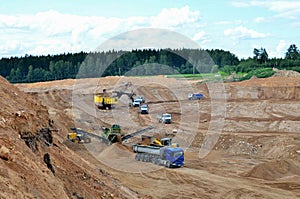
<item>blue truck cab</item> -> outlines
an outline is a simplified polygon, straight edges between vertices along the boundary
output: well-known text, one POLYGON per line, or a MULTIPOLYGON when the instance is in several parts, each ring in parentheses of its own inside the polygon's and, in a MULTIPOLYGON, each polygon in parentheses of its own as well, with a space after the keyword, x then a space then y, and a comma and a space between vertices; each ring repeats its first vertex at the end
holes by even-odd
POLYGON ((192 93, 194 94, 189 94, 188 97, 189 100, 199 100, 203 98, 205 96, 203 94, 199 93, 192 93))
POLYGON ((171 148, 167 148, 165 151, 166 156, 166 160, 170 162, 170 167, 180 167, 184 165, 184 152, 182 148, 177 148, 179 147, 173 148, 169 147, 171 148))

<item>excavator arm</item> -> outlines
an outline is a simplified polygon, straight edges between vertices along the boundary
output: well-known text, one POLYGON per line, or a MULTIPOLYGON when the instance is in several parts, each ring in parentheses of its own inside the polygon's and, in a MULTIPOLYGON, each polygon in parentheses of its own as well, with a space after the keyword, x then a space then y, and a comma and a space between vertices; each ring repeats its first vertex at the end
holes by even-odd
POLYGON ((132 91, 131 93, 120 91, 113 91, 113 93, 115 93, 117 98, 121 98, 123 94, 124 95, 125 95, 129 96, 127 97, 132 100, 133 103, 134 99, 134 95, 135 96, 137 95, 132 91))
POLYGON ((163 146, 163 145, 159 140, 155 138, 153 141, 153 144, 159 146, 163 146))

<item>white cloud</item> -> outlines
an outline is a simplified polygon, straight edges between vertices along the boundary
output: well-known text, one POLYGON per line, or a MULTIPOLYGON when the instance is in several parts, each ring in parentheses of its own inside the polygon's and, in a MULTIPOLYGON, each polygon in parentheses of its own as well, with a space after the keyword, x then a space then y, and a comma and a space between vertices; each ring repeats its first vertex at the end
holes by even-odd
POLYGON ((146 28, 142 29, 139 29, 126 32, 104 42, 98 47, 97 51, 106 51, 110 49, 123 50, 141 49, 148 48, 158 49, 165 48, 169 48, 173 49, 180 48, 199 48, 199 44, 184 35, 177 32, 165 29, 153 28, 146 28))
POLYGON ((285 49, 287 45, 287 44, 285 40, 280 40, 279 44, 277 45, 276 50, 278 52, 282 52, 283 50, 287 50, 285 49))
POLYGON ((287 42, 284 40, 280 40, 276 47, 276 51, 271 51, 269 55, 271 57, 276 57, 278 58, 286 56, 285 55, 286 50, 287 52, 287 42))
POLYGON ((232 24, 232 21, 228 21, 222 20, 224 21, 218 21, 214 23, 217 25, 228 25, 232 24))
POLYGON ((300 2, 298 1, 268 1, 263 4, 263 5, 267 7, 271 10, 279 12, 284 12, 294 10, 298 10, 300 7, 300 2))
POLYGON ((232 1, 231 4, 232 5, 235 7, 248 7, 249 5, 249 3, 248 2, 240 1, 232 1))
POLYGON ((1 42, 0 49, 1 54, 6 55, 14 54, 18 56, 22 55, 18 53, 18 51, 26 49, 26 46, 18 41, 14 40, 7 40, 9 41, 5 41, 1 42))
POLYGON ((235 25, 243 23, 242 22, 242 20, 237 20, 231 21, 221 20, 223 21, 218 21, 213 24, 220 25, 228 25, 235 24, 235 25))
POLYGON ((235 40, 240 39, 255 39, 264 38, 268 36, 268 34, 260 33, 256 31, 251 29, 247 29, 246 27, 240 26, 233 29, 228 29, 224 30, 224 35, 227 36, 228 36, 235 40))
POLYGON ((197 41, 198 40, 202 39, 205 35, 205 32, 204 31, 200 31, 194 35, 193 40, 197 41))
POLYGON ((259 23, 265 22, 268 20, 264 17, 258 17, 254 19, 254 22, 259 23))
POLYGON ((185 6, 179 9, 178 8, 164 9, 156 16, 152 18, 152 22, 151 23, 152 27, 160 27, 162 28, 175 27, 183 24, 192 23, 198 22, 200 19, 200 12, 198 11, 191 11, 188 6, 185 6))
POLYGON ((290 24, 295 27, 300 27, 300 22, 296 21, 298 22, 294 22, 290 24))
POLYGON ((300 15, 300 2, 298 1, 286 1, 280 0, 282 1, 276 0, 267 0, 269 1, 263 0, 252 0, 247 2, 243 1, 232 1, 231 4, 236 7, 264 7, 268 9, 277 13, 279 14, 276 16, 294 19, 299 19, 300 15))
POLYGON ((82 16, 67 14, 63 14, 53 10, 46 11, 31 15, 0 15, 0 41, 2 45, 0 50, 0 57, 9 55, 18 54, 54 54, 66 52, 88 51, 92 51, 101 43, 115 35, 128 31, 140 28, 152 27, 153 28, 167 28, 184 34, 193 37, 196 33, 196 27, 199 27, 200 11, 193 11, 187 6, 180 8, 163 9, 158 15, 150 17, 109 18, 98 16, 82 16), (14 41, 14 44, 10 43, 4 41, 14 41), (192 28, 181 28, 183 27, 194 27, 192 28))
MULTIPOLYGON (((279 43, 271 44, 267 45, 269 46, 264 46, 265 50, 266 49, 269 56, 269 58, 283 58, 285 56, 285 52, 286 52, 288 47, 286 46, 288 45, 286 41, 285 40, 281 40, 277 42, 279 43)), ((262 47, 261 44, 252 44, 252 49, 256 48, 259 49, 262 47)))

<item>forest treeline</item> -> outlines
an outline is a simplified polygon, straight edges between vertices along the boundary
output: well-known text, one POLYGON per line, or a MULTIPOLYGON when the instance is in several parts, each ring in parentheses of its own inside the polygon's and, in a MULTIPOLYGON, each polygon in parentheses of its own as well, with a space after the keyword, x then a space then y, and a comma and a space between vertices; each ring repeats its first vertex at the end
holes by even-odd
POLYGON ((287 50, 284 58, 269 58, 267 51, 263 48, 253 50, 253 57, 239 60, 238 57, 231 52, 217 49, 212 50, 194 49, 143 49, 128 51, 121 51, 93 52, 88 53, 84 52, 42 56, 36 56, 28 55, 21 57, 2 58, 0 61, 0 75, 6 78, 12 83, 35 82, 57 80, 71 78, 79 78, 98 77, 120 75, 136 76, 149 75, 184 74, 211 73, 222 72, 227 74, 236 73, 248 73, 255 70, 264 72, 264 76, 271 75, 263 69, 269 69, 273 68, 294 70, 300 72, 300 53, 296 45, 292 44, 287 50))

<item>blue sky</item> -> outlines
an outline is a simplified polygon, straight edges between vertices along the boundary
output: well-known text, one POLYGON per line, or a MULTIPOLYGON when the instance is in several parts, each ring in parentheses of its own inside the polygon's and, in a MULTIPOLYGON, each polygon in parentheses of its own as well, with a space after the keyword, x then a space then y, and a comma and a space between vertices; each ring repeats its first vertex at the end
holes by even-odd
POLYGON ((198 44, 200 48, 209 49, 221 49, 228 50, 241 58, 253 57, 253 48, 265 48, 270 57, 283 57, 287 49, 292 43, 300 47, 300 1, 294 1, 232 0, 223 1, 219 0, 141 0, 104 0, 53 0, 49 1, 27 0, 16 0, 10 1, 0 0, 0 57, 23 56, 27 54, 37 55, 58 54, 66 52, 93 51, 102 43, 122 33, 143 28, 161 28, 177 32, 187 37, 198 44))

